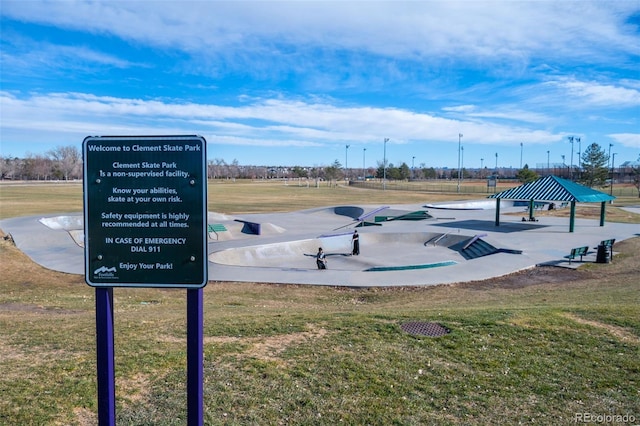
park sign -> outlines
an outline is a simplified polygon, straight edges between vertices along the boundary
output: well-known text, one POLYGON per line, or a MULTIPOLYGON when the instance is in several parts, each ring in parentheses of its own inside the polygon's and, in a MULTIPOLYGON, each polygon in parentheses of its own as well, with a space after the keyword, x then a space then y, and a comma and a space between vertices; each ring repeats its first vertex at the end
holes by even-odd
POLYGON ((128 287, 201 288, 207 284, 207 205, 206 140, 199 136, 103 136, 86 138, 83 142, 84 176, 85 280, 92 287, 128 287))

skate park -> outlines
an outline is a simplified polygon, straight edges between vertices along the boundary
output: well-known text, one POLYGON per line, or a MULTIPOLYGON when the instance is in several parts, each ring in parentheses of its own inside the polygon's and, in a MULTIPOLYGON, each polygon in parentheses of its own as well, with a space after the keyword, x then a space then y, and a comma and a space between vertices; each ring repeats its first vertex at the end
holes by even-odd
MULTIPOLYGON (((527 204, 506 200, 500 200, 500 223, 496 226, 496 200, 481 199, 437 204, 428 203, 393 205, 344 205, 323 207, 284 213, 233 215, 208 212, 209 281, 251 282, 359 287, 432 285, 474 281, 497 277, 542 265, 575 268, 583 263, 596 261, 596 248, 601 241, 612 239, 621 241, 638 235, 637 224, 605 223, 602 227, 596 219, 575 219, 575 232, 569 232, 568 218, 542 216, 533 221, 523 219, 529 214, 527 204), (318 270, 314 256, 321 246, 327 255, 328 269, 318 270), (568 259, 571 248, 589 246, 589 251, 580 259, 568 259), (360 255, 351 255, 352 235, 357 230, 360 237, 360 255)), ((72 274, 84 274, 84 245, 83 218, 81 213, 20 217, 0 221, 0 228, 12 237, 17 247, 37 263, 49 269, 72 274)))

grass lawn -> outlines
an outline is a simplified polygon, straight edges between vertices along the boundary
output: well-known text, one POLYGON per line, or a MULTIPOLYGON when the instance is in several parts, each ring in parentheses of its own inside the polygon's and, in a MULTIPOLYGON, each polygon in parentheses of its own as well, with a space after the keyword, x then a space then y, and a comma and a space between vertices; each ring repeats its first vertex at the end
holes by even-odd
MULTIPOLYGON (((640 424, 640 237, 616 243, 614 263, 586 265, 577 270, 540 268, 486 281, 427 287, 353 289, 288 285, 210 282, 204 290, 205 424, 218 425, 273 424, 472 425, 505 424, 576 424, 576 416, 630 415, 640 424), (438 322, 451 330, 451 334, 437 338, 405 334, 400 325, 412 321, 438 322)), ((97 423, 94 291, 78 276, 52 272, 33 263, 6 239, 0 241, 0 424, 41 425, 87 425, 97 423)), ((154 425, 186 424, 186 295, 184 290, 116 289, 115 298, 117 424, 154 425)), ((416 203, 460 199, 460 194, 421 194, 404 191, 379 191, 224 182, 209 185, 209 210, 227 213, 293 210, 333 204, 416 203)), ((19 187, 0 185, 1 217, 82 210, 81 186, 19 187)), ((637 224, 637 216, 623 219, 637 224)), ((616 215, 608 208, 607 221, 616 215)))

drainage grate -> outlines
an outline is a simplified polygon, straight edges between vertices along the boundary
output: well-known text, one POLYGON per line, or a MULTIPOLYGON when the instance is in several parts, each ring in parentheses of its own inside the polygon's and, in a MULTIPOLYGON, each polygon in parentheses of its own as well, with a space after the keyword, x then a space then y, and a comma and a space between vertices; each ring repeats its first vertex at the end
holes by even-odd
POLYGON ((420 335, 432 337, 438 337, 443 336, 450 333, 451 330, 437 323, 429 322, 409 322, 401 325, 401 329, 407 333, 414 335, 420 335))

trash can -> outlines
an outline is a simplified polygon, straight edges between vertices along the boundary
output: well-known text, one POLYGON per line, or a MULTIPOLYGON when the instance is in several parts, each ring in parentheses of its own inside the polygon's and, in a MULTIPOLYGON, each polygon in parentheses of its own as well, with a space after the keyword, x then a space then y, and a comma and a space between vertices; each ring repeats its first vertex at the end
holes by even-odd
POLYGON ((609 263, 610 261, 609 251, 609 247, 603 244, 599 244, 597 248, 596 263, 609 263))

